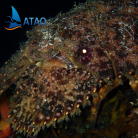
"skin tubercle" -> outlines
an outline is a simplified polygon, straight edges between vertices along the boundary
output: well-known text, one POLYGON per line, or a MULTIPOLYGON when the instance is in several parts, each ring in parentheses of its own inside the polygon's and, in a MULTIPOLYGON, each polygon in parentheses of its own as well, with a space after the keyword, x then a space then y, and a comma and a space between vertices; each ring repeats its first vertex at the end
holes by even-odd
POLYGON ((107 94, 114 89, 125 82, 125 80, 129 80, 129 83, 132 89, 137 95, 138 81, 138 53, 137 44, 138 38, 137 34, 138 30, 137 26, 138 14, 138 10, 130 1, 126 2, 124 1, 119 3, 119 8, 117 1, 111 2, 104 2, 100 1, 96 2, 92 1, 87 1, 86 3, 75 7, 69 13, 60 14, 56 17, 48 20, 45 26, 35 26, 32 31, 27 31, 28 41, 21 48, 0 70, 0 91, 3 92, 15 82, 17 91, 14 95, 13 105, 10 105, 10 111, 8 121, 12 124, 12 128, 19 133, 30 134, 37 135, 41 128, 56 126, 56 122, 60 122, 64 120, 69 120, 68 115, 72 116, 81 114, 80 106, 91 106, 91 117, 90 121, 94 124, 96 120, 98 111, 102 100, 106 98, 107 94))

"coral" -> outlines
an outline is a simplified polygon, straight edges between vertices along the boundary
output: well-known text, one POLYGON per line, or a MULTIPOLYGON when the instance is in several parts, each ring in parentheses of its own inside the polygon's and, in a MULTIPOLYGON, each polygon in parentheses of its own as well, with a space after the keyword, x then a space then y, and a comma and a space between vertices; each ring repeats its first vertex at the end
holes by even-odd
POLYGON ((0 105, 0 112, 1 116, 0 127, 0 138, 6 138, 7 137, 11 134, 11 130, 9 122, 6 122, 7 117, 8 119, 9 106, 8 105, 9 99, 10 98, 1 100, 0 105))
POLYGON ((128 114, 130 115, 127 115, 129 110, 129 112, 135 107, 134 103, 133 106, 130 101, 130 97, 128 97, 125 95, 119 90, 116 95, 109 99, 109 98, 103 101, 103 105, 101 110, 98 116, 97 121, 97 127, 94 131, 94 129, 90 129, 85 132, 81 134, 76 135, 74 138, 78 138, 82 137, 82 135, 86 137, 87 136, 91 137, 89 136, 92 134, 97 134, 92 137, 92 138, 101 137, 113 138, 117 138, 123 134, 124 135, 130 136, 130 138, 132 137, 132 134, 136 133, 138 129, 138 125, 136 122, 138 115, 137 117, 136 112, 137 110, 132 111, 133 112, 128 114))
POLYGON ((112 138, 110 137, 116 138, 120 136, 121 134, 128 133, 129 131, 137 129, 137 127, 132 125, 133 124, 128 124, 134 119, 132 118, 131 118, 126 115, 128 110, 129 112, 130 110, 135 107, 127 101, 129 101, 129 98, 124 95, 123 95, 121 91, 119 91, 115 97, 114 97, 104 104, 104 106, 102 110, 104 110, 105 118, 107 121, 109 125, 107 126, 105 126, 105 128, 101 130, 97 130, 97 133, 104 136, 108 137, 112 138))
POLYGON ((8 115, 9 110, 9 106, 8 105, 9 99, 5 99, 1 101, 0 104, 0 112, 3 120, 6 120, 9 114, 8 115))
POLYGON ((11 130, 9 122, 3 121, 4 120, 0 121, 0 138, 4 138, 8 137, 11 133, 11 130))
POLYGON ((135 108, 134 108, 129 116, 130 118, 134 118, 133 119, 130 123, 130 125, 132 125, 135 129, 134 130, 129 132, 128 134, 132 137, 137 137, 138 135, 138 107, 137 107, 135 108), (136 130, 136 128, 137 128, 137 129, 136 130))
MULTIPOLYGON (((45 128, 45 126, 54 128, 56 125, 64 120, 68 121, 70 117, 81 114, 80 106, 82 105, 83 107, 90 106, 91 109, 89 111, 91 124, 95 127, 97 115, 100 107, 101 101, 105 99, 108 93, 121 84, 122 85, 127 80, 129 80, 129 84, 137 96, 138 94, 138 51, 137 47, 138 41, 138 28, 137 24, 138 16, 138 10, 136 6, 136 2, 123 0, 119 1, 115 0, 111 1, 88 1, 84 4, 75 7, 69 13, 60 14, 56 17, 48 20, 46 24, 42 26, 40 25, 34 27, 32 31, 27 31, 28 40, 12 58, 8 61, 7 61, 0 71, 0 95, 14 83, 16 86, 16 94, 13 96, 7 121, 11 123, 15 132, 24 134, 25 135, 37 135, 40 130, 45 128)), ((112 120, 113 124, 111 128, 115 128, 118 132, 118 126, 115 122, 117 118, 116 113, 113 109, 112 120)), ((122 107, 120 111, 126 112, 122 107)))

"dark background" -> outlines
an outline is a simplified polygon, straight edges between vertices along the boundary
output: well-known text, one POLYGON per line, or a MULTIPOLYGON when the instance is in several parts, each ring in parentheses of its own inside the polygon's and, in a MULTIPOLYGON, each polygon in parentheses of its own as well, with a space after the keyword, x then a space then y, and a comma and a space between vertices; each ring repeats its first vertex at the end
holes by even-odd
MULTIPOLYGON (((17 51, 15 50, 19 50, 20 44, 26 41, 27 41, 26 32, 28 30, 32 29, 32 26, 30 25, 29 26, 27 25, 23 26, 22 24, 22 28, 20 28, 13 30, 7 30, 3 27, 8 27, 9 25, 3 21, 8 21, 7 15, 8 16, 12 16, 12 12, 11 5, 16 9, 20 17, 22 23, 23 25, 24 18, 27 17, 37 17, 40 19, 41 17, 45 17, 47 19, 55 17, 58 13, 62 11, 62 13, 67 12, 72 8, 73 8, 74 3, 76 2, 76 6, 77 4, 86 2, 86 0, 47 0, 25 1, 21 1, 5 0, 0 3, 0 26, 0 49, 0 68, 2 67, 7 60, 11 58, 11 54, 12 55, 17 51)), ((29 22, 30 23, 30 19, 29 22)))

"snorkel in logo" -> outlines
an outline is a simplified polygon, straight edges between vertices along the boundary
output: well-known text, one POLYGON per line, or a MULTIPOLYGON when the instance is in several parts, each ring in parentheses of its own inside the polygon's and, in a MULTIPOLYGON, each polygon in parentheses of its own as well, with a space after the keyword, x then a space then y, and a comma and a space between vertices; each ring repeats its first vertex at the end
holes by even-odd
POLYGON ((11 5, 12 9, 12 16, 13 17, 9 16, 6 17, 10 17, 11 21, 7 21, 6 23, 10 23, 9 27, 7 28, 5 27, 6 30, 12 30, 16 29, 20 27, 21 28, 22 27, 20 18, 18 13, 14 7, 12 6, 11 5))

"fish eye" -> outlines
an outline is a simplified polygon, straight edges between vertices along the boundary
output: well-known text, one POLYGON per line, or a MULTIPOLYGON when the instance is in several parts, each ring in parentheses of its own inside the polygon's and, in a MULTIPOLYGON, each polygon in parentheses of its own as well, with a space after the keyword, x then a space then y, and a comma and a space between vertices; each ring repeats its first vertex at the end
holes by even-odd
POLYGON ((79 59, 82 64, 87 64, 90 60, 92 52, 90 48, 87 46, 82 46, 78 48, 78 53, 77 51, 78 55, 77 53, 79 59))
POLYGON ((84 47, 83 49, 83 47, 79 49, 79 54, 82 56, 87 56, 88 52, 89 54, 89 49, 84 47))

